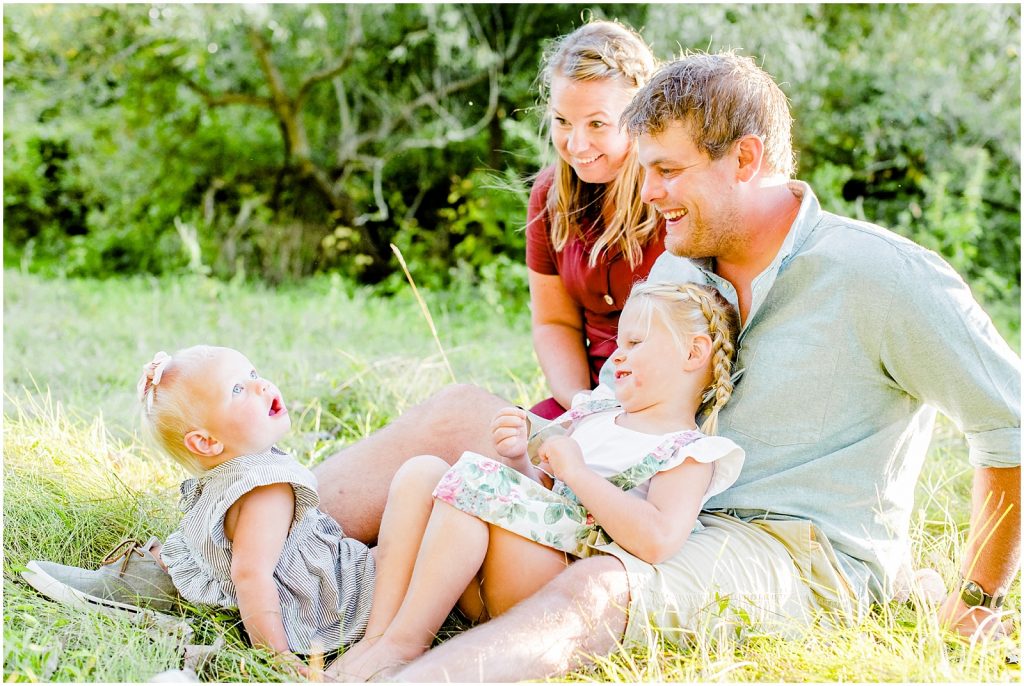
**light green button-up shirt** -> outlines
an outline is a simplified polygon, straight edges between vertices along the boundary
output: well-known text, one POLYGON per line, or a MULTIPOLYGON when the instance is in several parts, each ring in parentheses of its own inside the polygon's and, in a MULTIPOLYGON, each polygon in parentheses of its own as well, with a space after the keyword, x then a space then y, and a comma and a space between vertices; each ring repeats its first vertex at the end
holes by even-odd
MULTIPOLYGON (((936 254, 883 228, 824 212, 808 184, 793 181, 789 187, 801 201, 800 211, 776 258, 752 283, 752 306, 739 338, 737 369, 743 369, 732 398, 720 415, 719 432, 747 450, 747 460, 736 484, 707 502, 706 509, 750 510, 811 520, 831 541, 862 600, 884 601, 890 597, 892 580, 908 549, 908 532, 915 486, 932 433, 936 409, 952 419, 967 437, 972 466, 1010 467, 1020 465, 1020 359, 1005 343, 957 273, 936 254)), ((654 266, 648 280, 711 282, 736 305, 736 289, 713 272, 711 260, 691 261, 665 253, 654 266)))

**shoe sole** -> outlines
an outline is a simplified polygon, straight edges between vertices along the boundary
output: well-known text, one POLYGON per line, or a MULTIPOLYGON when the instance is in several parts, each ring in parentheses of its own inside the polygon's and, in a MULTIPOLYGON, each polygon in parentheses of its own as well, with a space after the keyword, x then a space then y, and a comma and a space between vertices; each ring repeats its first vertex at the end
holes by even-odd
POLYGON ((33 561, 29 561, 25 570, 21 574, 28 584, 44 596, 63 604, 81 609, 95 611, 114 616, 127 618, 136 624, 143 626, 153 625, 164 629, 186 629, 190 634, 192 630, 187 620, 156 611, 87 594, 57 580, 47 573, 33 561))

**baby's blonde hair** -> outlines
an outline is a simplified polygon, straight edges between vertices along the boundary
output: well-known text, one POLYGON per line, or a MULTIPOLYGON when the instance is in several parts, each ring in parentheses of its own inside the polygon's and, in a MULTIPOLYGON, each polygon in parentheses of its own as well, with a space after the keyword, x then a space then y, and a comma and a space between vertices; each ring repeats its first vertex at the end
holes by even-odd
MULTIPOLYGON (((641 200, 642 173, 634 142, 621 171, 595 198, 594 187, 580 180, 571 166, 560 157, 556 156, 554 181, 548 195, 547 208, 553 248, 561 252, 570 238, 582 236, 579 220, 592 210, 591 204, 599 202, 604 229, 592 247, 588 266, 594 267, 601 256, 613 247, 618 249, 633 268, 643 260, 643 247, 656 237, 660 225, 658 212, 641 200)), ((614 81, 632 93, 644 85, 654 72, 656 61, 651 50, 637 32, 616 21, 592 21, 555 41, 545 51, 540 78, 542 101, 549 102, 552 79, 557 76, 564 76, 576 82, 614 81)))
POLYGON ((204 362, 214 356, 216 348, 205 345, 198 345, 177 351, 172 356, 160 351, 145 365, 137 386, 144 432, 159 448, 193 475, 200 475, 204 470, 197 458, 185 445, 184 438, 187 433, 202 425, 204 418, 196 416, 188 382, 197 376, 204 362))
POLYGON ((683 336, 707 334, 712 340, 711 382, 702 392, 703 399, 699 411, 708 413, 700 428, 706 434, 711 435, 717 432, 719 414, 730 398, 733 390, 732 370, 735 354, 735 343, 739 334, 740 324, 737 311, 714 287, 693 283, 639 282, 633 288, 627 302, 640 305, 640 321, 648 324, 656 311, 662 316, 678 346, 683 347, 683 336))

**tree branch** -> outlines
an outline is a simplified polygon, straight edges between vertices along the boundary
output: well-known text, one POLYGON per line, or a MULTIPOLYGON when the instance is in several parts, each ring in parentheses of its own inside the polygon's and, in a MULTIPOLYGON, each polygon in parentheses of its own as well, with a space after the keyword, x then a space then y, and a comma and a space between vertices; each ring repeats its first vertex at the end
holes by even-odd
POLYGON ((250 28, 248 34, 256 55, 271 91, 271 101, 275 110, 282 112, 291 110, 292 100, 287 93, 282 75, 270 58, 270 46, 256 28, 250 28))
POLYGON ((321 82, 332 79, 347 69, 353 59, 356 48, 362 44, 364 37, 360 15, 355 5, 347 5, 347 11, 350 29, 348 34, 344 52, 332 65, 312 74, 303 81, 299 88, 295 99, 296 103, 296 110, 301 109, 302 104, 313 87, 321 82))
POLYGON ((191 79, 184 78, 185 85, 200 96, 208 107, 217 107, 233 105, 247 105, 273 109, 271 100, 267 98, 244 93, 227 92, 218 94, 214 94, 191 79))

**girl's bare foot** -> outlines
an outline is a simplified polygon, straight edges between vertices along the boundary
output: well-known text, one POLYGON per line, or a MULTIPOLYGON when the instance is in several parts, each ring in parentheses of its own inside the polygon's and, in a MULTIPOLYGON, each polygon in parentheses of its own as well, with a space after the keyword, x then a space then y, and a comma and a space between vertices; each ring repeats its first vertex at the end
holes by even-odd
POLYGON ((371 638, 366 637, 346 648, 342 655, 331 664, 324 672, 326 676, 329 680, 339 682, 351 681, 354 679, 348 678, 348 668, 356 663, 360 658, 381 636, 375 636, 371 638))
POLYGON ((395 669, 416 658, 427 650, 424 646, 403 644, 390 639, 385 635, 370 643, 365 640, 356 644, 327 670, 328 677, 341 681, 366 682, 384 678, 395 669))

